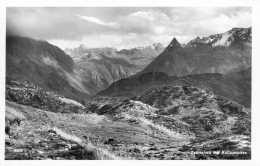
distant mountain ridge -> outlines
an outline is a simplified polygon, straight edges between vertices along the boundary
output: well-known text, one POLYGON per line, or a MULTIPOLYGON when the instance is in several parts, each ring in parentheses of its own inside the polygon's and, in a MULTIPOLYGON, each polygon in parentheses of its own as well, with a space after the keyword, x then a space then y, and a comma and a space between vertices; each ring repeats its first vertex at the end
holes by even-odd
POLYGON ((164 49, 163 45, 160 43, 155 43, 149 46, 137 47, 135 48, 139 50, 150 49, 157 50, 164 49))
POLYGON ((88 77, 90 81, 94 84, 101 90, 106 88, 112 83, 123 78, 129 77, 137 73, 147 66, 155 57, 161 53, 164 49, 163 45, 159 43, 155 43, 150 46, 131 48, 133 49, 122 49, 118 51, 117 49, 108 47, 100 48, 87 48, 83 45, 73 49, 67 49, 63 50, 72 57, 76 64, 81 70, 88 77))
MULTIPOLYGON (((162 52, 163 49, 164 51, 164 46, 160 43, 154 43, 151 45, 146 46, 142 46, 126 49, 121 49, 119 50, 113 47, 105 47, 89 48, 87 47, 82 44, 78 47, 72 48, 65 48, 64 51, 65 52, 72 57, 77 57, 82 56, 88 54, 93 54, 97 55, 101 53, 110 55, 111 56, 117 56, 116 54, 120 55, 124 55, 124 56, 128 55, 132 55, 136 56, 141 53, 142 53, 143 50, 153 50, 155 54, 156 53, 158 53, 155 51, 162 52)), ((146 55, 149 56, 155 56, 153 55, 146 55)))

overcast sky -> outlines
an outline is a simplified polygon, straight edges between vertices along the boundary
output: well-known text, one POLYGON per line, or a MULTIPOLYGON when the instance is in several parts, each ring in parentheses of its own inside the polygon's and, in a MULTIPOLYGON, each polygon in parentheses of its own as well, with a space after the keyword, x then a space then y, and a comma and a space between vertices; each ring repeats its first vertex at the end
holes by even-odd
POLYGON ((151 8, 147 7, 139 8, 124 7, 96 8, 91 7, 85 8, 63 8, 7 8, 7 34, 26 36, 45 40, 63 49, 67 47, 73 48, 83 44, 87 47, 114 47, 118 49, 127 48, 132 48, 138 46, 144 46, 159 42, 167 46, 174 36, 181 43, 185 43, 198 36, 202 37, 218 33, 222 33, 236 27, 250 27, 252 23, 251 16, 251 8, 247 7, 203 8, 171 7, 167 8, 151 8))

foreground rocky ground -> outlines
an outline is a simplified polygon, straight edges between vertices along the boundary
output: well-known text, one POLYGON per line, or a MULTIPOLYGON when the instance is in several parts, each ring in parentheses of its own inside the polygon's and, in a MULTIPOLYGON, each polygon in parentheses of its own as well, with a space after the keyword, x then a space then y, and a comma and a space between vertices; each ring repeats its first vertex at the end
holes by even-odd
POLYGON ((251 159, 251 121, 250 123, 251 115, 250 110, 239 104, 222 97, 215 95, 211 92, 188 86, 167 86, 147 91, 142 95, 131 98, 117 98, 101 97, 90 100, 83 105, 64 98, 56 94, 44 91, 31 85, 26 87, 24 83, 14 82, 8 84, 7 88, 6 105, 6 135, 5 156, 6 160, 19 159, 33 160, 46 159, 152 159, 168 160, 191 159, 251 159))
POLYGON ((148 124, 156 132, 164 132, 163 137, 171 136, 186 139, 188 143, 182 146, 177 147, 178 152, 183 152, 189 157, 181 159, 250 159, 251 131, 251 114, 250 110, 235 102, 214 94, 212 92, 203 90, 189 86, 164 86, 164 87, 152 89, 141 95, 131 98, 131 100, 123 100, 119 98, 97 98, 91 101, 86 107, 90 110, 92 110, 98 114, 108 116, 112 118, 119 117, 119 120, 132 122, 132 125, 136 125, 148 124))

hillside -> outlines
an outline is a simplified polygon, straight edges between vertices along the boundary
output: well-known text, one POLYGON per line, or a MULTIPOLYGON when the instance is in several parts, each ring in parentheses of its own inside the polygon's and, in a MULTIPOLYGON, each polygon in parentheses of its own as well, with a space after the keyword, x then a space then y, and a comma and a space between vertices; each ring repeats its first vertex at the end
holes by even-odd
POLYGON ((157 147, 154 149, 160 149, 162 150, 161 153, 153 153, 163 158, 167 156, 175 156, 171 159, 231 159, 239 156, 221 154, 219 156, 212 154, 204 155, 196 154, 198 155, 190 154, 191 150, 198 151, 239 151, 243 151, 247 154, 239 155, 240 158, 246 159, 250 152, 250 110, 235 102, 214 94, 214 93, 190 86, 163 86, 160 88, 156 88, 149 90, 145 93, 133 97, 129 100, 125 99, 106 97, 108 98, 96 98, 85 105, 87 109, 100 115, 108 116, 118 121, 128 121, 131 125, 136 125, 140 127, 147 125, 152 129, 154 134, 162 132, 164 138, 177 140, 182 139, 180 142, 187 142, 183 145, 177 145, 176 149, 172 147, 167 146, 162 149, 160 148, 160 144, 157 143, 157 147), (246 144, 241 145, 242 142, 246 144))
POLYGON ((235 101, 247 107, 251 107, 251 68, 236 73, 224 74, 211 73, 205 74, 196 74, 182 77, 168 76, 167 74, 156 72, 150 72, 142 74, 138 76, 119 80, 119 81, 114 83, 108 88, 102 91, 101 91, 96 95, 100 96, 131 96, 138 95, 145 92, 150 89, 160 87, 166 85, 185 85, 198 87, 207 90, 211 91, 215 94, 220 95, 227 98, 235 101))
POLYGON ((51 90, 59 93, 67 97, 79 100, 94 94, 98 91, 98 88, 88 80, 84 73, 81 72, 74 62, 71 57, 64 53, 62 50, 55 46, 48 43, 49 42, 23 37, 7 36, 6 43, 6 76, 14 80, 26 81, 31 82, 47 90, 51 90))

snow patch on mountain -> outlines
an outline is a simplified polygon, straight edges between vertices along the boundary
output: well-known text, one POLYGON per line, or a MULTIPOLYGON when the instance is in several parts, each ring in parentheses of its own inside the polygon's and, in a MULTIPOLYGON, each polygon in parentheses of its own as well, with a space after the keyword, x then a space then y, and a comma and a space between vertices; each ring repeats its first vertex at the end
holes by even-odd
POLYGON ((203 38, 198 37, 192 40, 185 45, 185 47, 195 47, 203 45, 206 45, 214 47, 220 46, 227 47, 231 46, 233 42, 237 42, 239 41, 243 44, 247 46, 251 46, 251 40, 252 36, 251 31, 251 27, 249 28, 234 28, 224 33, 219 34, 211 35, 207 37, 203 37, 203 38))
POLYGON ((230 46, 232 39, 231 41, 232 35, 235 33, 233 32, 229 33, 231 32, 227 32, 223 34, 220 39, 219 39, 214 43, 212 45, 213 47, 220 46, 227 46, 225 47, 230 46))
POLYGON ((147 46, 140 46, 135 48, 139 50, 151 49, 155 50, 162 49, 164 48, 162 44, 160 43, 154 43, 154 44, 147 46))

